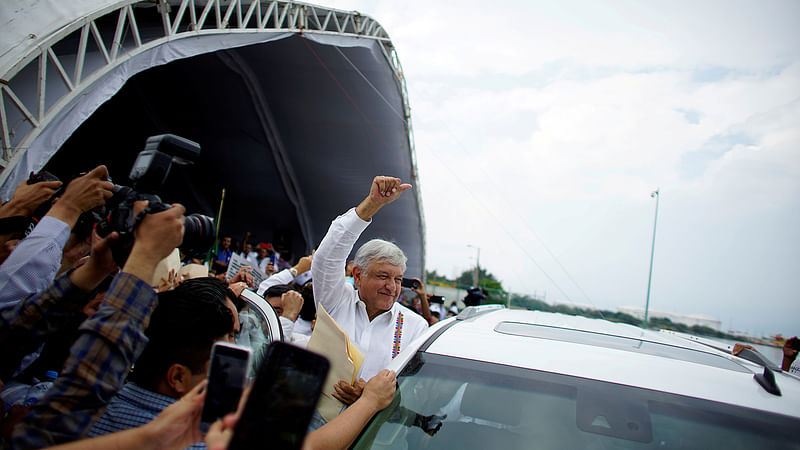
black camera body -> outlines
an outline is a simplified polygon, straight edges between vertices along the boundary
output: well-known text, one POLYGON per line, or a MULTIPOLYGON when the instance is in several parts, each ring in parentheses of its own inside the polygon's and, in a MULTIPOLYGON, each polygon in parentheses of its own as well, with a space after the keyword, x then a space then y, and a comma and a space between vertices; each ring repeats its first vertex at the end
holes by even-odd
MULTIPOLYGON (((51 197, 36 208, 22 231, 24 236, 30 234, 38 223, 47 213, 52 206, 54 200, 62 195, 68 183, 61 186, 51 197)), ((93 211, 88 211, 80 215, 72 230, 78 237, 80 241, 90 236, 95 223, 100 220, 101 217, 93 211)), ((27 181, 29 185, 42 182, 57 181, 61 181, 58 177, 51 173, 43 170, 38 173, 31 172, 27 181)))
MULTIPOLYGON (((101 211, 91 211, 97 218, 97 232, 102 238, 115 231, 119 233, 119 238, 112 248, 112 252, 115 262, 121 267, 126 261, 134 242, 135 229, 146 215, 161 212, 171 208, 170 204, 163 203, 156 193, 161 189, 169 174, 173 163, 184 165, 193 164, 200 152, 199 144, 184 138, 169 134, 148 137, 144 150, 139 153, 129 175, 133 187, 114 185, 113 194, 101 211), (149 202, 147 208, 138 214, 134 214, 134 203, 145 199, 149 202)), ((180 249, 186 254, 193 257, 199 257, 205 254, 215 241, 215 231, 213 218, 199 214, 193 214, 186 217, 184 225, 184 237, 180 249)))
POLYGON ((417 280, 409 278, 403 278, 401 284, 402 287, 410 288, 412 289, 416 289, 420 287, 420 283, 417 280))

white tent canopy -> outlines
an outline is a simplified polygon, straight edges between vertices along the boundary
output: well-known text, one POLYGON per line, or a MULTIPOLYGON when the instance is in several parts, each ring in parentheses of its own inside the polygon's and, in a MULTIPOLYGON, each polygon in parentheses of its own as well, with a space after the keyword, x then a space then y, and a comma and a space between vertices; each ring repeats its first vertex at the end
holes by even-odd
MULTIPOLYGON (((64 179, 101 163, 108 165, 115 183, 126 184, 129 168, 148 135, 174 133, 199 142, 204 149, 196 166, 175 170, 162 194, 164 200, 184 203, 190 212, 216 215, 222 188, 227 189, 221 230, 236 237, 250 230, 255 240, 277 243, 295 257, 317 246, 331 219, 362 199, 374 174, 392 174, 418 185, 405 87, 396 55, 387 34, 377 22, 359 14, 292 2, 178 0, 154 2, 122 1, 15 1, 0 4, 0 21, 4 30, 0 44, 0 104, 3 152, 1 156, 0 193, 6 199, 29 172, 46 169, 64 179)), ((410 275, 422 275, 424 264, 424 223, 418 189, 385 211, 363 238, 378 236, 396 241, 408 254, 410 275)))

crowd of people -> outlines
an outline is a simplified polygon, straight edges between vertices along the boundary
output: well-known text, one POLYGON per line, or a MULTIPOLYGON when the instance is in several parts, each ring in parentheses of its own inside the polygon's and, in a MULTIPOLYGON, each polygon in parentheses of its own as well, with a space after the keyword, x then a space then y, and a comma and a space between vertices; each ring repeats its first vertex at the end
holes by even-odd
POLYGON ((121 239, 118 230, 103 236, 81 222, 85 213, 103 205, 114 193, 105 167, 101 166, 63 186, 60 181, 23 182, 0 210, 0 393, 0 438, 5 448, 40 448, 54 446, 66 448, 227 448, 247 394, 236 411, 216 421, 204 435, 199 426, 212 347, 216 341, 266 346, 265 338, 244 329, 251 315, 241 293, 246 289, 254 290, 271 305, 279 317, 285 341, 304 348, 313 334, 318 305, 323 307, 365 355, 356 380, 340 380, 333 388, 335 398, 346 406, 335 418, 314 416, 304 443, 304 448, 346 448, 373 415, 391 402, 396 386, 395 374, 387 369, 389 362, 440 318, 457 312, 444 309, 440 299, 427 295, 421 279, 403 296, 401 287, 407 258, 394 243, 376 238, 358 248, 353 261, 346 261, 357 239, 380 209, 396 200, 411 186, 391 177, 375 177, 364 201, 335 219, 314 253, 298 258, 293 265, 281 259, 269 243, 251 244, 247 233, 235 252, 248 262, 231 277, 227 269, 234 253, 231 237, 223 236, 211 261, 182 261, 177 251, 183 239, 184 208, 176 203, 163 212, 145 214, 146 202, 134 203, 134 240, 121 268, 113 257, 121 239), (265 275, 257 285, 254 270, 265 275))

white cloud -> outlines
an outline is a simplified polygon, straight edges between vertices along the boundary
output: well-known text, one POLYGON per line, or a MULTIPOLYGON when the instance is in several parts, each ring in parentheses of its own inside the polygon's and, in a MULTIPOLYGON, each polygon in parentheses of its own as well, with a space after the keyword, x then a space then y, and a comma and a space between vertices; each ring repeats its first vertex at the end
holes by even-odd
POLYGON ((481 246, 481 262, 515 291, 547 291, 549 301, 569 296, 575 303, 589 303, 560 267, 561 262, 598 307, 643 303, 646 289, 654 204, 648 193, 658 186, 662 190, 652 303, 657 309, 711 315, 745 329, 799 334, 800 246, 794 233, 800 226, 800 78, 800 44, 796 31, 800 3, 792 1, 759 4, 752 2, 511 2, 490 6, 484 2, 342 2, 332 4, 372 15, 386 27, 398 49, 408 83, 427 222, 428 268, 451 274, 474 265, 474 252, 467 243, 481 246), (542 245, 538 232, 558 262, 542 245))

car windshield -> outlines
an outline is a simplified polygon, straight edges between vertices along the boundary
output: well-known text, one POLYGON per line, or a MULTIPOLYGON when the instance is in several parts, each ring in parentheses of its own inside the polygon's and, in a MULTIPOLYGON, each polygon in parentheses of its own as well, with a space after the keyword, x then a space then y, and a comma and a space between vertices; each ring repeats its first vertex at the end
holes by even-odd
POLYGON ((599 449, 634 448, 715 448, 738 449, 767 448, 800 448, 795 432, 800 428, 800 419, 672 394, 539 371, 419 352, 398 377, 399 388, 391 405, 377 415, 360 436, 354 448, 403 449, 530 449, 595 448, 599 449))

